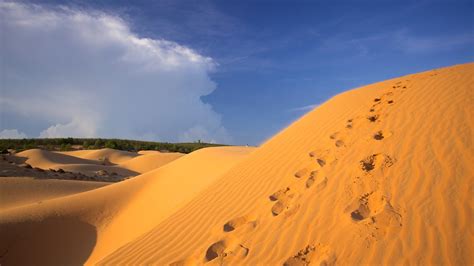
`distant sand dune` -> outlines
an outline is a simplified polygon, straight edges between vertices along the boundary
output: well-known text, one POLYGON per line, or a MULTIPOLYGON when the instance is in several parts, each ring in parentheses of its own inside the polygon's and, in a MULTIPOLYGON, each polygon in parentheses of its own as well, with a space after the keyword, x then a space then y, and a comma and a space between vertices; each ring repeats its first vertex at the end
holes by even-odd
POLYGON ((230 147, 206 148, 181 157, 161 167, 129 180, 78 194, 48 200, 41 203, 0 211, 0 264, 59 264, 142 265, 199 265, 203 264, 272 265, 401 265, 410 264, 433 265, 474 265, 474 228, 471 221, 474 216, 474 132, 474 62, 415 74, 373 84, 337 95, 307 114, 258 148, 230 147), (62 252, 61 247, 78 251, 74 253, 62 252))
POLYGON ((135 157, 122 163, 118 165, 121 168, 127 169, 134 172, 141 173, 145 173, 152 170, 160 167, 179 158, 185 154, 179 153, 170 153, 150 152, 147 153, 140 155, 142 156, 135 157))
POLYGON ((99 171, 105 171, 110 174, 112 173, 127 177, 134 176, 147 172, 160 167, 184 155, 180 153, 163 153, 156 151, 147 151, 141 154, 111 149, 105 149, 96 150, 86 150, 63 152, 56 152, 38 149, 32 149, 18 153, 16 156, 32 166, 46 170, 53 169, 57 170, 62 169, 66 171, 81 173, 89 176, 93 176, 99 171))
POLYGON ((112 149, 108 148, 93 150, 83 150, 77 151, 61 152, 64 154, 69 155, 80 158, 99 161, 105 159, 109 162, 113 164, 119 164, 136 157, 139 156, 137 153, 112 149))
POLYGON ((83 165, 87 164, 96 165, 102 165, 102 162, 95 160, 91 160, 65 154, 45 150, 37 149, 31 149, 16 154, 17 157, 22 157, 27 159, 26 162, 34 167, 45 169, 53 168, 59 165, 63 165, 78 164, 83 165))

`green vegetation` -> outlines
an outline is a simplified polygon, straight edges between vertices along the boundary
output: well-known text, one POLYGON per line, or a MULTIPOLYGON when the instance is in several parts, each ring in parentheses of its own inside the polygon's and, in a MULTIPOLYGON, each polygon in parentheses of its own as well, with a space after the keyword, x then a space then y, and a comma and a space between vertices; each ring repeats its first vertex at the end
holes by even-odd
POLYGON ((48 150, 65 151, 83 149, 94 149, 109 148, 128 151, 151 150, 155 150, 173 152, 189 153, 198 149, 207 147, 224 146, 226 145, 218 144, 204 143, 200 141, 192 143, 177 143, 155 142, 131 140, 115 139, 81 138, 48 138, 46 139, 34 138, 32 139, 0 139, 0 153, 5 153, 8 149, 12 149, 19 151, 36 148, 48 150))

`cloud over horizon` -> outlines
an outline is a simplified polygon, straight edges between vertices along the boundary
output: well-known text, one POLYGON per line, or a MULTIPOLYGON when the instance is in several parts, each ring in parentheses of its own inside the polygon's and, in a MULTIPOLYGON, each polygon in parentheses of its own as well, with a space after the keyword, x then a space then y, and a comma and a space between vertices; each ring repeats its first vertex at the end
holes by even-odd
POLYGON ((213 110, 212 106, 202 101, 201 97, 208 95, 216 89, 216 85, 208 76, 217 65, 211 58, 201 55, 189 48, 167 40, 140 37, 130 29, 129 23, 117 16, 93 10, 84 11, 65 7, 52 8, 43 6, 0 1, 0 14, 2 21, 1 67, 3 73, 0 97, 0 109, 2 116, 0 131, 25 136, 25 131, 31 137, 102 137, 125 138, 167 141, 190 141, 201 140, 215 142, 230 142, 231 138, 221 123, 221 116, 213 110))

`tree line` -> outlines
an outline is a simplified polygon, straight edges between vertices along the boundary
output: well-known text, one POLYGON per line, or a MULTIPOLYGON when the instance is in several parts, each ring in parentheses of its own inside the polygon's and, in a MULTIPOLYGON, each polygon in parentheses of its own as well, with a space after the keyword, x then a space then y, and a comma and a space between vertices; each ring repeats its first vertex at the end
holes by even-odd
POLYGON ((222 144, 215 144, 202 142, 199 140, 195 142, 185 143, 179 143, 157 142, 132 140, 118 139, 88 138, 40 138, 18 139, 0 139, 0 151, 3 153, 8 153, 10 148, 18 152, 24 150, 37 148, 55 151, 68 151, 82 149, 96 149, 109 148, 128 151, 151 150, 174 152, 189 153, 198 149, 207 147, 226 146, 222 144))

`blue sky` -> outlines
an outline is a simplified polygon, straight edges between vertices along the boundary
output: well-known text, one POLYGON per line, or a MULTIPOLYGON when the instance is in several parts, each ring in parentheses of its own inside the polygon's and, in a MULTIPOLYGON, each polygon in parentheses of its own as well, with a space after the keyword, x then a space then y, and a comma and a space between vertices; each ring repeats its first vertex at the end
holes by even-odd
MULTIPOLYGON (((42 136, 56 136, 81 132, 86 136, 119 137, 177 141, 200 139, 229 143, 257 145, 282 129, 316 105, 345 90, 402 75, 450 65, 474 61, 474 6, 472 1, 103 1, 35 1, 42 9, 63 13, 64 7, 94 16, 98 12, 119 18, 135 36, 157 40, 166 40, 190 49, 203 58, 200 67, 206 59, 212 60, 212 65, 191 74, 195 79, 190 80, 188 85, 206 79, 202 90, 196 93, 199 102, 195 110, 211 109, 179 126, 167 121, 186 121, 188 116, 150 116, 151 121, 136 124, 135 118, 130 120, 137 129, 162 123, 163 127, 154 130, 120 133, 122 127, 112 123, 106 128, 85 126, 89 117, 96 117, 95 113, 67 116, 34 117, 23 110, 16 112, 3 108, 1 130, 12 130, 30 137, 36 137, 42 129, 42 136), (178 138, 173 138, 184 130, 188 133, 178 138), (80 127, 67 120, 81 121, 80 127), (62 131, 66 127, 74 131, 62 131)), ((179 81, 150 80, 149 82, 164 88, 179 81)), ((10 100, 7 81, 2 94, 10 100)), ((141 107, 137 102, 123 117, 141 107)), ((176 72, 177 78, 191 75, 187 72, 176 72)), ((15 65, 20 73, 27 66, 15 65)), ((7 63, 1 68, 9 70, 13 66, 7 63)), ((14 79, 11 84, 21 89, 14 79)), ((16 57, 6 61, 18 62, 16 57)), ((173 92, 170 97, 181 97, 173 92)), ((22 2, 25 7, 32 2, 22 2)), ((193 108, 188 114, 197 113, 193 108)), ((38 12, 30 7, 29 12, 38 12)), ((97 113, 108 112, 101 109, 97 113)), ((135 82, 132 86, 141 86, 135 82)), ((93 89, 88 95, 94 95, 93 89)), ((197 99, 188 99, 194 103, 197 99)), ((166 93, 158 96, 166 97, 166 93)))

